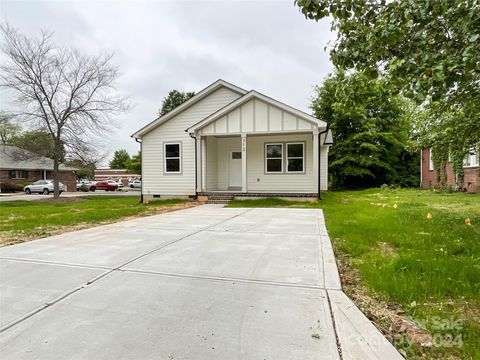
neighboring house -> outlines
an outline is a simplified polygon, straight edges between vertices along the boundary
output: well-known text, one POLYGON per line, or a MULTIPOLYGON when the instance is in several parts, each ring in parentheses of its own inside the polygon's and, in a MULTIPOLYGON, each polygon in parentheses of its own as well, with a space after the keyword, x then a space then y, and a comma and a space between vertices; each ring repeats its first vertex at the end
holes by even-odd
MULTIPOLYGON (((463 163, 464 176, 463 183, 463 188, 462 190, 470 192, 480 192, 480 158, 478 150, 471 150, 465 157, 463 163)), ((421 188, 432 188, 437 186, 437 177, 432 158, 432 153, 431 148, 422 150, 421 165, 421 188)), ((455 174, 453 170, 452 163, 448 162, 446 166, 447 184, 455 188, 456 184, 455 174)))
MULTIPOLYGON (((14 189, 17 184, 27 185, 35 181, 45 179, 53 179, 53 160, 44 157, 40 157, 30 152, 11 145, 0 144, 0 188, 4 189, 9 188, 14 189)), ((76 191, 76 176, 75 172, 76 168, 66 166, 62 164, 59 167, 59 180, 67 187, 67 191, 76 191)))
POLYGON ((328 152, 332 137, 325 122, 303 112, 255 91, 247 91, 222 80, 218 80, 175 109, 147 125, 131 136, 141 142, 142 166, 142 193, 144 202, 159 197, 207 197, 211 199, 220 196, 233 198, 273 196, 316 199, 322 190, 327 190, 328 168, 328 152))
POLYGON ((116 181, 121 180, 124 186, 128 186, 129 179, 138 179, 142 176, 138 174, 132 174, 128 173, 126 169, 116 169, 105 168, 101 169, 94 169, 94 181, 104 181, 112 179, 116 181))

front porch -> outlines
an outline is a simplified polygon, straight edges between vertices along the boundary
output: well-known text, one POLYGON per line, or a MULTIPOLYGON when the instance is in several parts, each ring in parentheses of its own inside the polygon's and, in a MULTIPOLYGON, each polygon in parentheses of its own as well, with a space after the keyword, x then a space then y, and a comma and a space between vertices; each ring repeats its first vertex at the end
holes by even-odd
POLYGON ((196 139, 196 193, 231 192, 245 196, 252 194, 259 196, 273 196, 291 194, 295 197, 304 194, 317 197, 320 190, 327 190, 328 149, 330 144, 326 142, 326 123, 309 115, 256 92, 252 91, 187 129, 190 136, 196 139))
POLYGON ((303 132, 267 134, 244 134, 225 136, 208 135, 208 136, 197 135, 197 169, 196 190, 198 195, 207 193, 211 194, 221 192, 227 194, 235 194, 235 197, 243 196, 248 197, 318 197, 318 166, 327 166, 327 147, 318 145, 318 131, 303 132))

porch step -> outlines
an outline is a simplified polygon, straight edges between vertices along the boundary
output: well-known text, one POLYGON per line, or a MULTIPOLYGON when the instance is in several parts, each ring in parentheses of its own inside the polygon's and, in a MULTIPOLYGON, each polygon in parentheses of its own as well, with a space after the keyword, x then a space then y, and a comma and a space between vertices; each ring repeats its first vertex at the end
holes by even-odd
POLYGON ((208 204, 227 204, 235 197, 231 194, 210 194, 209 193, 208 198, 205 203, 208 204))
POLYGON ((207 200, 206 199, 205 204, 227 204, 232 200, 207 200))

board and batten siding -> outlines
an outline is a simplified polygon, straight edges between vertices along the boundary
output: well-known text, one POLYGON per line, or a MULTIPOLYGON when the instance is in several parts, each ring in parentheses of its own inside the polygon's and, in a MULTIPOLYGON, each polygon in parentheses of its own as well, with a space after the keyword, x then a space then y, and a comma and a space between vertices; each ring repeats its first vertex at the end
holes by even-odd
POLYGON ((142 154, 143 172, 142 177, 143 193, 149 195, 187 196, 195 194, 195 140, 191 138, 185 130, 206 117, 239 97, 239 94, 226 88, 220 88, 169 120, 154 129, 142 137, 142 154), (182 154, 181 159, 181 174, 164 174, 164 143, 174 143, 180 141, 182 154))
POLYGON ((218 135, 248 133, 259 133, 274 132, 278 133, 285 132, 295 132, 313 130, 316 125, 277 107, 256 99, 252 99, 238 107, 234 109, 224 116, 212 122, 199 130, 199 132, 202 136, 209 135, 218 135))
MULTIPOLYGON (((247 137, 247 187, 249 192, 289 192, 293 193, 312 192, 318 192, 315 188, 316 181, 313 172, 313 138, 312 134, 296 134, 292 135, 256 136, 247 137), (286 143, 289 142, 305 142, 305 173, 289 173, 267 174, 265 170, 265 143, 286 143)), ((286 149, 284 144, 283 153, 284 151, 284 171, 286 162, 286 149)))
MULTIPOLYGON (((318 190, 315 174, 313 172, 313 134, 303 134, 247 136, 247 191, 252 192, 264 192, 269 193, 282 192, 299 193, 306 192, 315 194, 318 190), (305 173, 291 173, 265 174, 265 143, 288 143, 291 142, 305 142, 305 173)), ((207 191, 213 191, 217 190, 221 191, 228 190, 229 184, 229 160, 231 151, 241 151, 241 137, 207 137, 207 191)), ((324 170, 327 165, 328 148, 322 145, 320 158, 321 162, 320 166, 324 170)), ((321 176, 321 190, 327 190, 327 171, 322 171, 321 176)))

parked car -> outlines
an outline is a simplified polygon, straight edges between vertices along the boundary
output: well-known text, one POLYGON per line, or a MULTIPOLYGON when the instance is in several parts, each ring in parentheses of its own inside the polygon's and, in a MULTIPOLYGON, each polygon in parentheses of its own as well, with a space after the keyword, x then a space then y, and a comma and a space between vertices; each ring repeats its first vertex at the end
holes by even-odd
POLYGON ((141 180, 135 179, 137 180, 133 180, 129 181, 129 184, 128 184, 130 188, 141 188, 141 180))
POLYGON ((122 181, 123 180, 119 178, 119 179, 116 180, 116 182, 119 188, 122 188, 124 185, 122 181))
POLYGON ((109 180, 105 181, 100 181, 94 182, 90 184, 89 189, 91 191, 101 190, 110 191, 116 191, 118 188, 118 184, 113 180, 109 180))
POLYGON ((77 180, 76 184, 76 188, 78 192, 79 191, 81 187, 87 186, 88 187, 92 182, 89 180, 85 180, 86 179, 82 180, 77 180))
MULTIPOLYGON (((48 195, 49 193, 54 191, 54 185, 53 180, 49 179, 45 180, 39 180, 31 184, 24 187, 24 191, 26 194, 37 193, 48 195)), ((59 182, 59 192, 61 193, 65 191, 66 191, 66 189, 63 183, 59 182)))

